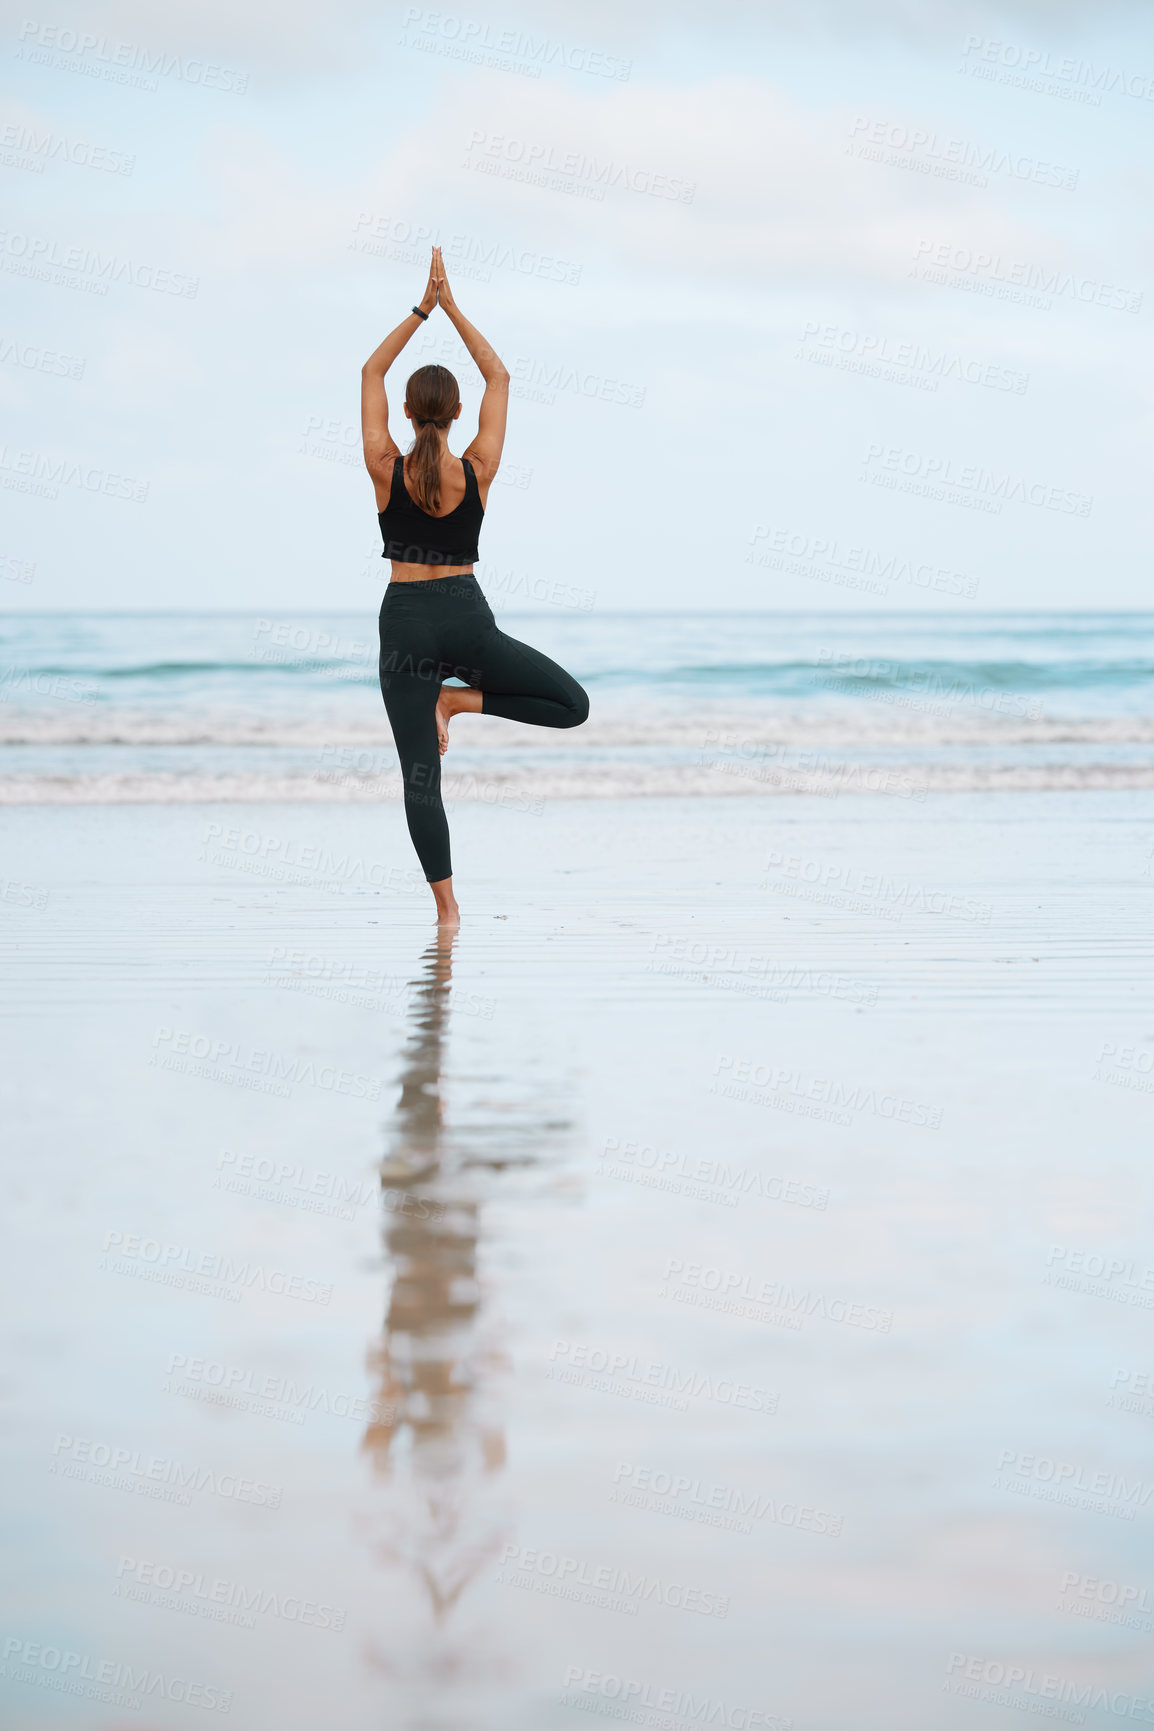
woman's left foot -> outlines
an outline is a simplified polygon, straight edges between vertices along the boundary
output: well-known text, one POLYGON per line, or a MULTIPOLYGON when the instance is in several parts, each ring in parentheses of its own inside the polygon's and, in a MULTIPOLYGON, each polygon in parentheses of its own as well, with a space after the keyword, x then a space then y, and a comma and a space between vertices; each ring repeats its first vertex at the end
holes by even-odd
POLYGON ((438 927, 455 928, 460 924, 460 913, 453 891, 452 877, 430 884, 436 903, 438 927))

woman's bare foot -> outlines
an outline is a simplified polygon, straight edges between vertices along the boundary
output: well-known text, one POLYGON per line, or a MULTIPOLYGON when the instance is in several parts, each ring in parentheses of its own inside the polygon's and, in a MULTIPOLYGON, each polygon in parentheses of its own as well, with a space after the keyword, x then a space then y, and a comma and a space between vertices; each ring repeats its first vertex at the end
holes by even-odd
POLYGON ((449 738, 448 729, 450 719, 461 711, 480 713, 484 694, 472 688, 441 685, 435 712, 439 752, 443 757, 448 749, 449 738))
POLYGON ((443 927, 454 927, 460 924, 460 911, 453 892, 452 877, 430 884, 435 899, 437 912, 437 925, 443 927))
POLYGON ((449 689, 442 685, 435 710, 435 717, 439 752, 442 757, 448 749, 448 724, 451 717, 452 711, 449 705, 449 689))

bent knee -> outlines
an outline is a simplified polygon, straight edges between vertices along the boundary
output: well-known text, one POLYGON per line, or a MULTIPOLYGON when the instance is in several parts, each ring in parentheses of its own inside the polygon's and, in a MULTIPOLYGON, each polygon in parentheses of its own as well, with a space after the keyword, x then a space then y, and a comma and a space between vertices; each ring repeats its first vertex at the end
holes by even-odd
POLYGON ((574 693, 568 704, 568 717, 564 724, 567 727, 575 727, 583 724, 588 718, 590 706, 588 695, 581 686, 576 686, 574 693))

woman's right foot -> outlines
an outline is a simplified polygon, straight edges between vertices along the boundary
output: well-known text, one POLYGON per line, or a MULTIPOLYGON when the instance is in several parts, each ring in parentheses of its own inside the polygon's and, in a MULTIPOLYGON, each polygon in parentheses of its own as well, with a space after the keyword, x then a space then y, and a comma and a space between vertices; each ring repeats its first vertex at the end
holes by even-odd
POLYGON ((442 686, 435 709, 435 715, 439 752, 442 757, 447 752, 449 741, 448 725, 453 714, 457 712, 454 700, 455 688, 442 686))
POLYGON ((447 750, 449 741, 448 726, 452 716, 466 711, 481 713, 484 694, 474 687, 449 686, 441 685, 435 711, 437 733, 440 755, 444 755, 447 750))

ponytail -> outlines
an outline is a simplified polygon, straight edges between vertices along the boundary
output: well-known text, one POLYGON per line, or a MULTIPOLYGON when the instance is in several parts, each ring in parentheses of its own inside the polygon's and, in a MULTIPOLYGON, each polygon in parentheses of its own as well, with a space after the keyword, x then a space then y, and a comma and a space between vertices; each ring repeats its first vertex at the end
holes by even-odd
POLYGON ((406 387, 406 403, 417 431, 414 445, 410 453, 410 491, 419 507, 433 516, 438 512, 441 494, 441 448, 436 429, 447 429, 460 405, 458 383, 448 369, 437 364, 419 368, 410 378, 406 387))
POLYGON ((440 443, 435 430, 440 423, 426 421, 419 424, 415 443, 410 454, 410 490, 417 504, 432 516, 439 511, 441 478, 440 443))

